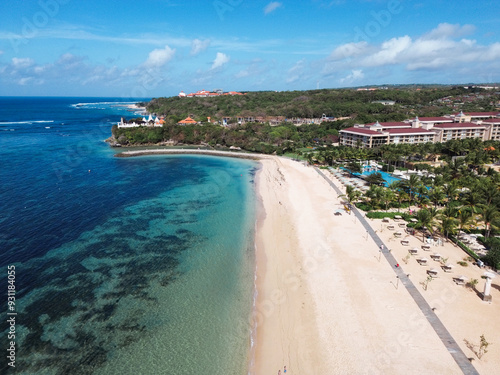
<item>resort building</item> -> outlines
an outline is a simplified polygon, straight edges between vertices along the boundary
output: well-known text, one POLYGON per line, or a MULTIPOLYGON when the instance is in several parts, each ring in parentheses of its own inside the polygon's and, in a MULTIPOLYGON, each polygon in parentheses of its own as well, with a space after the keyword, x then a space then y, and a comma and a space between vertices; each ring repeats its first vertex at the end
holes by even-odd
POLYGON ((465 113, 461 112, 459 114, 443 117, 426 117, 410 119, 403 122, 392 122, 364 124, 357 124, 349 128, 340 131, 340 144, 348 147, 371 148, 387 144, 396 144, 403 143, 414 144, 431 142, 435 143, 468 138, 478 138, 483 141, 491 139, 500 140, 500 112, 465 113))
POLYGON ((130 128, 143 126, 156 127, 161 127, 165 122, 164 117, 157 117, 157 115, 154 119, 151 114, 150 114, 148 118, 143 117, 141 122, 136 122, 135 120, 132 122, 126 122, 123 117, 122 117, 120 122, 117 124, 119 128, 130 128))
POLYGON ((488 119, 475 121, 475 123, 480 124, 487 127, 488 128, 488 132, 486 136, 486 138, 491 140, 500 141, 500 118, 490 118, 488 119))
POLYGON ((182 90, 178 95, 179 98, 188 98, 199 97, 197 98, 213 97, 225 95, 232 95, 230 96, 239 95, 244 95, 243 93, 239 92, 232 91, 224 93, 221 89, 217 89, 213 91, 201 90, 200 90, 194 93, 185 94, 182 90))
POLYGON ((177 125, 195 125, 199 123, 190 117, 187 117, 187 118, 178 122, 177 125))
POLYGON ((412 144, 419 143, 434 142, 435 133, 414 123, 402 122, 389 122, 381 123, 377 122, 372 124, 360 125, 356 125, 350 128, 344 129, 340 131, 340 144, 347 146, 354 147, 371 148, 380 146, 386 144, 391 144, 408 143, 412 144))
POLYGON ((456 140, 470 138, 479 138, 483 141, 488 139, 486 138, 487 130, 485 126, 477 124, 471 123, 451 123, 449 124, 436 124, 433 129, 436 133, 436 142, 446 142, 450 140, 456 140))

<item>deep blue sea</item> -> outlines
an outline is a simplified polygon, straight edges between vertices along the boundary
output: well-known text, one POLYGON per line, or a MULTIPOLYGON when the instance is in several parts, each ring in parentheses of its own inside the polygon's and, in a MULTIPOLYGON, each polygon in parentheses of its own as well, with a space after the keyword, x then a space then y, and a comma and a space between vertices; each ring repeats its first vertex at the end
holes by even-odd
POLYGON ((2 97, 0 101, 0 250, 2 301, 0 311, 2 323, 2 351, 7 352, 7 267, 14 265, 16 293, 15 316, 16 369, 9 367, 4 354, 0 363, 0 374, 245 374, 250 343, 250 320, 253 298, 254 263, 253 231, 255 218, 253 181, 257 164, 248 160, 200 156, 152 156, 132 158, 117 158, 113 155, 121 149, 113 149, 103 142, 110 134, 111 126, 123 116, 135 116, 120 98, 16 98, 2 97))

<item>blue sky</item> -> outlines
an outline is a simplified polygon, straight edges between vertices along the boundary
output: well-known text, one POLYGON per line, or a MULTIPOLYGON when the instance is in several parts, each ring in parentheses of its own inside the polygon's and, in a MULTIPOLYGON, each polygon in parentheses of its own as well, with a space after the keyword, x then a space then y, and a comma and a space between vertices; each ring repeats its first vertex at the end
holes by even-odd
POLYGON ((221 88, 226 91, 289 90, 347 87, 366 85, 414 83, 487 83, 500 82, 500 2, 496 0, 415 1, 391 0, 305 0, 299 1, 219 0, 194 1, 178 0, 111 1, 105 0, 41 0, 23 1, 5 0, 0 3, 0 95, 98 96, 153 97, 177 95, 181 90, 188 92, 221 88))

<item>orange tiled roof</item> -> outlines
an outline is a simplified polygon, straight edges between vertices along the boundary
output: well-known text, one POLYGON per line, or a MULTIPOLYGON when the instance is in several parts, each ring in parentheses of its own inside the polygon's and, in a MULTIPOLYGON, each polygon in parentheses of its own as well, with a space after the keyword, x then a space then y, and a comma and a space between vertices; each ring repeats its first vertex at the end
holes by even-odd
POLYGON ((187 117, 187 118, 178 122, 180 124, 197 124, 197 122, 191 118, 189 117, 187 117))

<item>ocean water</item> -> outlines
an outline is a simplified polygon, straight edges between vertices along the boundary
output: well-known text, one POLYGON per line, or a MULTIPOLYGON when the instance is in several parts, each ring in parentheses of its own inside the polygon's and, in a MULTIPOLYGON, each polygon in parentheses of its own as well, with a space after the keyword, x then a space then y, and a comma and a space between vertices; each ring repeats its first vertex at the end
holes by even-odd
MULTIPOLYGON (((119 98, 0 98, 0 261, 4 275, 0 275, 1 289, 7 291, 7 266, 16 265, 16 369, 9 368, 4 358, 0 363, 0 373, 38 374, 245 374, 247 366, 251 331, 250 317, 253 299, 254 265, 253 227, 255 219, 253 181, 257 165, 252 161, 204 156, 152 156, 133 158, 115 158, 113 149, 102 141, 110 135, 110 128, 120 117, 133 115, 119 98)), ((8 348, 6 296, 0 308, 2 319, 2 348, 8 348)))

